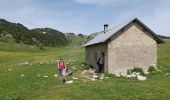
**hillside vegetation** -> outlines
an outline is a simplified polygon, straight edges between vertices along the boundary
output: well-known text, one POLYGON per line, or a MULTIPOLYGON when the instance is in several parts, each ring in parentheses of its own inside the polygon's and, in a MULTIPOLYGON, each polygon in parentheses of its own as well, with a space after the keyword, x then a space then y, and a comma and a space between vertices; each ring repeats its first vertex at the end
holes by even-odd
POLYGON ((83 44, 87 42, 87 36, 83 35, 84 34, 79 34, 77 35, 73 33, 64 33, 54 29, 50 28, 41 28, 29 29, 23 25, 19 23, 12 23, 3 19, 0 19, 0 42, 9 43, 9 42, 12 43, 12 42, 17 43, 26 44, 39 47, 42 48, 48 46, 54 47, 59 46, 67 46, 65 45, 74 46, 80 46, 85 45, 83 44))
POLYGON ((98 81, 88 81, 81 77, 81 72, 88 66, 84 64, 84 47, 78 47, 73 49, 72 47, 48 48, 43 51, 38 49, 36 51, 29 49, 28 51, 24 51, 20 50, 16 51, 11 48, 8 51, 4 50, 0 50, 0 99, 3 100, 32 100, 30 99, 37 100, 97 100, 95 99, 104 100, 102 99, 111 100, 169 100, 170 96, 170 51, 170 40, 165 40, 167 43, 158 45, 158 69, 162 71, 154 75, 151 74, 147 75, 147 81, 139 81, 134 78, 128 79, 130 78, 118 77, 113 75, 105 74, 110 79, 103 79, 102 81, 96 80, 98 81), (72 84, 67 84, 61 85, 58 80, 60 79, 54 75, 57 74, 56 60, 60 58, 65 59, 68 63, 68 69, 70 70, 75 69, 73 75, 68 77, 68 80, 72 80, 75 82, 72 84), (73 80, 72 77, 77 77, 79 80, 73 80))
POLYGON ((71 33, 66 33, 65 35, 69 43, 69 46, 78 47, 79 46, 83 46, 88 40, 88 38, 87 40, 88 36, 81 34, 75 35, 77 34, 71 33))

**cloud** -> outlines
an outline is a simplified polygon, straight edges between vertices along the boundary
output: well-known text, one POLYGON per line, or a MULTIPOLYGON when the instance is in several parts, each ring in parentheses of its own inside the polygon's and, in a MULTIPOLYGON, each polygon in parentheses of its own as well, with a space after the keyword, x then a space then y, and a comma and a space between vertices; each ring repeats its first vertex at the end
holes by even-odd
POLYGON ((64 32, 70 32, 88 34, 98 31, 102 30, 103 28, 103 24, 107 23, 108 24, 112 27, 125 21, 132 18, 137 17, 142 21, 154 31, 159 34, 165 35, 169 35, 170 37, 170 30, 169 28, 170 24, 167 22, 170 22, 170 16, 169 12, 170 12, 169 0, 161 0, 157 1, 153 0, 146 1, 138 0, 86 0, 32 0, 11 0, 10 2, 6 2, 6 0, 0 0, 0 17, 12 22, 20 23, 24 25, 29 28, 44 27, 50 27, 58 30, 64 32))
POLYGON ((122 0, 73 0, 76 2, 82 4, 91 4, 104 6, 107 5, 113 5, 118 4, 122 2, 122 0))

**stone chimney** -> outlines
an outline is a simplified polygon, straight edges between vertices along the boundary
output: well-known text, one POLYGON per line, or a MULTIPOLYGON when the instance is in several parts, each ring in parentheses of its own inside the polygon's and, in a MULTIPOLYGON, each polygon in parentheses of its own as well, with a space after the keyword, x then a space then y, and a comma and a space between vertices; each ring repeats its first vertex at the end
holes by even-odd
POLYGON ((104 34, 108 29, 109 24, 108 26, 108 24, 104 24, 104 34))

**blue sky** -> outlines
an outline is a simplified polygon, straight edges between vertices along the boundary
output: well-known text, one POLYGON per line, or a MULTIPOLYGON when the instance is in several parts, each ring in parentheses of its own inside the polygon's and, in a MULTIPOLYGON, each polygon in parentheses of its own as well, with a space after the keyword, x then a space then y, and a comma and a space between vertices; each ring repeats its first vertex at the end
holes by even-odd
POLYGON ((0 18, 2 18, 12 22, 20 23, 31 29, 34 28, 44 27, 48 27, 56 29, 63 32, 73 32, 77 34, 82 33, 87 35, 92 33, 95 32, 103 30, 103 25, 105 24, 109 24, 110 29, 111 28, 118 24, 135 17, 139 18, 142 21, 148 26, 155 32, 158 34, 170 36, 170 0, 8 0, 10 1, 4 0, 0 0, 0 18))

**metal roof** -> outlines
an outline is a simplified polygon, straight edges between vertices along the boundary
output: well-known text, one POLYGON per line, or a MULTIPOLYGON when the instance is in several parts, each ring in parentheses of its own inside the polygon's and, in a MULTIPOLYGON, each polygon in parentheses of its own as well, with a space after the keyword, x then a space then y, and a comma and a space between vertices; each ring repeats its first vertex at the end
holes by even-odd
POLYGON ((104 43, 105 42, 109 39, 114 35, 120 31, 122 29, 131 23, 131 22, 136 21, 144 26, 147 30, 151 32, 151 35, 155 38, 158 43, 163 43, 163 41, 157 37, 155 33, 145 25, 139 20, 136 18, 133 19, 128 21, 127 21, 119 25, 118 25, 115 27, 111 29, 110 29, 104 33, 104 31, 101 32, 100 31, 98 35, 91 40, 87 42, 84 46, 88 46, 100 43, 104 43))

